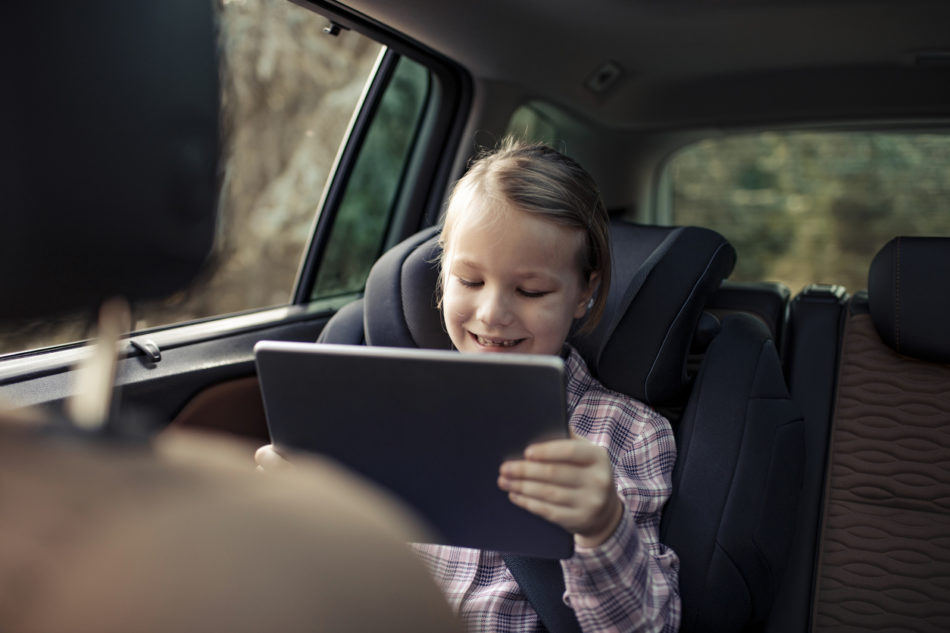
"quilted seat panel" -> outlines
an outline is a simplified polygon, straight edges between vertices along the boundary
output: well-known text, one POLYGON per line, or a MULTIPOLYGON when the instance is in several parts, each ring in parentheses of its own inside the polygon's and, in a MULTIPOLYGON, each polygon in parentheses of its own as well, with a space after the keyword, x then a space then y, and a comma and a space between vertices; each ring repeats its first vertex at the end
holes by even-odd
POLYGON ((842 352, 834 426, 832 430, 827 493, 814 619, 814 630, 865 631, 871 630, 950 631, 950 365, 930 363, 897 354, 882 342, 868 314, 851 316, 846 329, 842 352))
POLYGON ((815 622, 816 630, 861 630, 950 631, 950 564, 946 558, 950 546, 950 517, 869 505, 832 502, 827 510, 826 528, 833 536, 825 538, 822 556, 823 572, 820 578, 819 600, 815 622))
POLYGON ((894 352, 881 341, 868 314, 850 317, 844 337, 834 424, 831 440, 827 494, 813 625, 815 630, 856 631, 881 630, 924 631, 950 631, 950 365, 917 360, 894 352))

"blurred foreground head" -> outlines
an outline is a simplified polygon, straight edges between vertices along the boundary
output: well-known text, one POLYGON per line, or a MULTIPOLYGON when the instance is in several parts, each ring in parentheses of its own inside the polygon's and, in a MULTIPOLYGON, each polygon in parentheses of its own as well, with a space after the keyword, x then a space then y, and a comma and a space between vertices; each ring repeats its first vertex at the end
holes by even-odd
POLYGON ((400 504, 331 464, 298 456, 294 471, 264 475, 253 472, 244 447, 215 438, 168 434, 150 451, 99 443, 81 447, 58 438, 41 438, 0 423, 0 512, 5 518, 0 524, 0 630, 22 633, 65 631, 80 633, 168 633, 176 631, 384 633, 460 633, 462 629, 426 569, 405 544, 409 540, 426 540, 424 529, 400 504))

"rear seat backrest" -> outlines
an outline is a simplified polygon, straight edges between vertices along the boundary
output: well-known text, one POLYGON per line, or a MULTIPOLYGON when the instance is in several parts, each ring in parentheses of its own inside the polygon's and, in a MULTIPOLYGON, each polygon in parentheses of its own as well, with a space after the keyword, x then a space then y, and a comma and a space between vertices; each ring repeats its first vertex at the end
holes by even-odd
POLYGON ((845 327, 828 464, 828 475, 813 620, 813 630, 857 630, 950 631, 950 368, 950 238, 895 238, 880 251, 871 264, 868 296, 861 292, 852 299, 845 327))

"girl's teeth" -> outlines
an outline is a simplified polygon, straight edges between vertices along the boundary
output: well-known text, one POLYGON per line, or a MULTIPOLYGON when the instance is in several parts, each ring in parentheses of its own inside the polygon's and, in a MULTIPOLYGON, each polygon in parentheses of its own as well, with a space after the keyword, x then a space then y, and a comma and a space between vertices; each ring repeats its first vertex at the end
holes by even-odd
POLYGON ((486 337, 477 336, 477 339, 480 344, 488 346, 492 346, 509 347, 515 344, 516 341, 510 340, 496 340, 485 338, 486 337))

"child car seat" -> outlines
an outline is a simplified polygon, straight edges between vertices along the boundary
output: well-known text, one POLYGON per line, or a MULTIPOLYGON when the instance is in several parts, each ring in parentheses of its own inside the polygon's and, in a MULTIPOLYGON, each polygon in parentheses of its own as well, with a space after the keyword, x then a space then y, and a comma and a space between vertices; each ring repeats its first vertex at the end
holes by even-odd
MULTIPOLYGON (((678 407, 688 401, 682 420, 674 424, 680 453, 674 473, 674 492, 665 510, 661 540, 679 553, 683 630, 738 631, 766 619, 770 601, 781 573, 793 526, 801 464, 801 421, 785 389, 779 359, 766 328, 747 315, 728 316, 714 337, 695 381, 687 370, 690 349, 706 303, 735 265, 735 251, 720 234, 698 227, 661 227, 615 222, 611 227, 613 271, 606 312, 599 326, 588 335, 570 338, 593 372, 605 385, 656 407, 678 407)), ((436 306, 438 231, 432 227, 414 235, 381 256, 369 275, 364 298, 347 306, 331 319, 319 338, 319 342, 449 349, 451 344, 436 306)), ((560 602, 564 579, 548 576, 551 587, 543 607, 529 595, 541 615, 551 602, 560 602)), ((544 621, 550 630, 568 630, 562 622, 544 621)))

